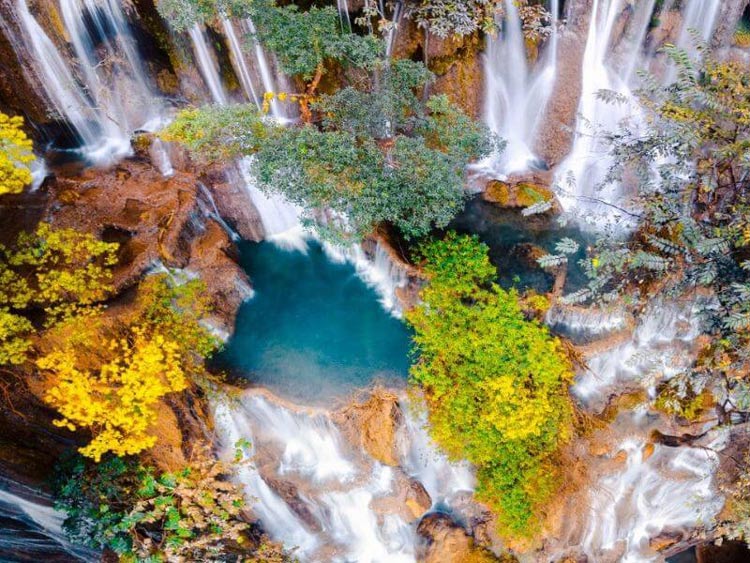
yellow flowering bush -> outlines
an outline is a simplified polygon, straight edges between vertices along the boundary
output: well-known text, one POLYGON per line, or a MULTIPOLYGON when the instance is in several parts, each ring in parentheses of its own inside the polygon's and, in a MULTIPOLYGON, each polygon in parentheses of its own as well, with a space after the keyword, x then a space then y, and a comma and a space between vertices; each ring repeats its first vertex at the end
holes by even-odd
POLYGON ((92 441, 79 452, 98 461, 104 453, 111 452, 120 456, 135 454, 154 445, 157 439, 148 432, 156 420, 158 403, 167 394, 184 390, 187 386, 187 378, 182 368, 178 345, 158 334, 150 336, 140 329, 134 329, 132 337, 111 341, 106 345, 114 357, 96 369, 82 369, 78 350, 71 348, 53 351, 37 361, 38 367, 51 373, 54 383, 45 396, 46 401, 61 414, 55 424, 73 431, 79 428, 89 429, 93 435, 92 441))
POLYGON ((32 149, 32 141, 28 138, 23 130, 23 117, 12 117, 0 112, 0 195, 11 193, 20 193, 32 180, 31 170, 27 167, 35 158, 32 149))

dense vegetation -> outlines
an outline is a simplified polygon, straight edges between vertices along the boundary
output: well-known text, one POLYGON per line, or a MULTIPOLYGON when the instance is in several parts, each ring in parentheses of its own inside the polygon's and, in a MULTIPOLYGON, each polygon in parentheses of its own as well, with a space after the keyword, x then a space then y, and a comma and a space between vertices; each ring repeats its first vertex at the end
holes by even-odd
POLYGON ((164 139, 183 142, 200 156, 211 159, 252 155, 252 168, 262 189, 278 193, 303 207, 308 221, 323 235, 360 238, 382 223, 394 225, 407 238, 425 236, 434 227, 444 227, 460 209, 465 198, 464 170, 469 161, 489 154, 496 147, 493 139, 483 126, 469 119, 443 96, 434 96, 425 104, 413 93, 429 80, 429 74, 420 63, 397 61, 380 70, 377 86, 373 78, 364 88, 346 87, 331 95, 320 96, 312 107, 322 118, 317 126, 285 127, 267 121, 251 106, 212 107, 182 112, 163 134, 164 139))
POLYGON ((435 440, 455 458, 466 458, 476 466, 478 482, 477 495, 497 512, 501 531, 511 536, 530 536, 538 529, 540 513, 558 486, 555 459, 560 447, 571 437, 573 409, 567 389, 573 378, 572 366, 558 342, 539 322, 525 318, 516 290, 505 291, 494 282, 497 274, 487 255, 487 247, 471 237, 449 234, 444 240, 433 242, 423 247, 424 271, 429 281, 420 294, 421 303, 405 316, 415 331, 415 343, 419 358, 410 375, 423 390, 428 407, 431 433, 435 440))
POLYGON ((241 560, 250 562, 279 563, 287 559, 278 547, 266 541, 250 558, 243 545, 248 543, 249 526, 240 516, 246 504, 241 489, 227 480, 232 468, 215 460, 207 449, 196 446, 188 466, 175 472, 156 473, 153 467, 143 465, 133 458, 109 457, 97 464, 91 464, 81 457, 72 458, 62 466, 56 483, 57 508, 68 515, 63 525, 72 541, 100 550, 107 548, 119 555, 122 561, 233 561, 241 560))
POLYGON ((32 180, 31 172, 28 166, 35 158, 32 152, 32 143, 23 130, 23 119, 19 117, 10 117, 0 112, 0 195, 8 193, 20 193, 32 180))

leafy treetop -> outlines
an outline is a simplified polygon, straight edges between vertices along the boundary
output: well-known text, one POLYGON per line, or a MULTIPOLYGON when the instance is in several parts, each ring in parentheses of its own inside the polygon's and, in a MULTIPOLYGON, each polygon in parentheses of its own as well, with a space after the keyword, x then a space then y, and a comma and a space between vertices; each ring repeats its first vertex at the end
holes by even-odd
POLYGON ((428 410, 431 436, 454 458, 466 458, 476 466, 478 482, 477 495, 497 512, 501 532, 508 536, 528 537, 537 529, 544 506, 559 486, 555 461, 559 449, 571 436, 573 409, 567 389, 573 378, 572 367, 559 342, 538 321, 525 318, 516 290, 505 291, 494 282, 496 271, 488 259, 487 248, 475 238, 450 234, 443 240, 423 246, 424 271, 429 281, 420 294, 422 302, 405 316, 415 331, 414 340, 418 359, 411 369, 412 381, 422 389, 428 410))

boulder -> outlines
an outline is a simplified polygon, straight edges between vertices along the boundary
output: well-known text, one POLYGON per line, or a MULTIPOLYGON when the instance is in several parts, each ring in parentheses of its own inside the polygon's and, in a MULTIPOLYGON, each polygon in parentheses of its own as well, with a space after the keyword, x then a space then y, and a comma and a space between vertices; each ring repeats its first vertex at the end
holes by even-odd
POLYGON ((504 208, 521 209, 543 202, 552 202, 552 210, 557 208, 556 198, 553 192, 543 184, 521 179, 517 181, 515 180, 504 181, 500 180, 490 180, 482 194, 482 198, 486 201, 497 205, 504 208))
POLYGON ((466 533, 464 529, 456 524, 447 514, 439 513, 433 513, 424 517, 420 522, 417 529, 418 534, 424 542, 418 560, 423 563, 488 563, 500 560, 489 551, 475 545, 473 538, 466 533))
POLYGON ((396 441, 396 431, 403 422, 403 415, 397 396, 391 392, 381 388, 375 388, 363 402, 356 400, 333 414, 332 418, 341 429, 346 439, 356 447, 360 447, 376 460, 386 465, 397 466, 399 457, 396 441))

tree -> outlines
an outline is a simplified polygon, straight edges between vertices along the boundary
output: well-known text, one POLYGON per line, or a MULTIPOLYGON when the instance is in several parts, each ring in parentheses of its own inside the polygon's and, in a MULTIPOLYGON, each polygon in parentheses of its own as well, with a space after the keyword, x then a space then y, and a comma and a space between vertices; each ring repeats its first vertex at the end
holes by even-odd
POLYGON ((313 118, 309 106, 328 67, 335 65, 372 69, 383 50, 382 42, 373 35, 358 35, 341 29, 337 10, 331 6, 318 7, 314 5, 305 10, 292 3, 279 6, 275 0, 160 0, 157 6, 159 11, 176 31, 183 31, 195 23, 209 21, 220 15, 251 18, 255 29, 255 36, 247 39, 257 40, 276 56, 282 71, 287 75, 297 77, 306 83, 304 91, 293 95, 293 99, 299 103, 303 119, 308 122, 313 118))
POLYGON ((507 536, 528 537, 537 529, 544 506, 559 485, 555 460, 561 446, 572 436, 573 408, 567 389, 573 378, 572 367, 559 342, 538 321, 525 318, 516 290, 504 291, 494 281, 497 272, 488 259, 487 248, 475 238, 449 233, 446 238, 423 246, 423 269, 428 281, 420 293, 421 303, 406 314, 406 319, 413 328, 416 358, 411 370, 411 380, 421 388, 427 406, 432 437, 455 459, 467 459, 476 466, 478 481, 476 495, 496 511, 501 532, 507 536))
POLYGON ((35 362, 47 377, 46 402, 61 414, 55 424, 73 431, 83 427, 92 433, 92 441, 79 451, 98 462, 107 451, 121 456, 136 454, 156 444, 154 428, 161 402, 167 395, 183 391, 192 381, 201 382, 207 378, 203 361, 218 348, 219 342, 201 322, 209 308, 204 284, 197 280, 176 284, 165 275, 153 275, 141 282, 130 318, 104 322, 94 327, 90 319, 71 318, 55 330, 65 338, 55 338, 54 330, 48 337, 49 341, 63 341, 35 362))
POLYGON ((133 329, 132 340, 111 340, 103 344, 113 357, 96 368, 87 369, 81 366, 87 361, 78 347, 71 346, 54 351, 37 360, 37 367, 50 373, 52 384, 45 396, 46 402, 60 413, 61 417, 53 422, 58 426, 65 427, 72 431, 82 428, 91 429, 93 440, 79 451, 98 462, 103 454, 110 451, 121 456, 135 454, 154 445, 157 441, 152 429, 157 417, 156 408, 160 400, 168 394, 184 390, 189 382, 182 368, 178 345, 159 334, 150 336, 140 329, 133 329))
POLYGON ((97 310, 96 305, 111 293, 111 268, 116 262, 117 244, 103 242, 90 235, 70 229, 53 229, 48 223, 41 223, 33 233, 21 233, 11 248, 0 245, 0 365, 19 365, 25 362, 31 346, 29 336, 33 331, 32 319, 39 319, 43 327, 50 327, 75 316, 91 314, 97 310))
POLYGON ((163 134, 165 139, 181 141, 208 160, 253 154, 253 170, 262 189, 281 194, 304 209, 307 220, 326 236, 341 238, 360 238, 382 223, 392 223, 407 239, 425 236, 433 227, 444 227, 462 207, 466 195, 464 190, 465 170, 470 161, 490 154, 498 144, 485 126, 470 119, 443 96, 434 96, 425 104, 414 93, 431 77, 423 65, 409 61, 395 61, 366 82, 344 88, 332 95, 324 95, 311 107, 322 116, 319 126, 283 127, 262 121, 251 107, 212 108, 182 112, 163 134))
MULTIPOLYGON (((637 190, 634 205, 638 226, 633 236, 626 238, 600 237, 581 264, 590 281, 586 287, 566 297, 567 302, 622 299, 636 308, 659 296, 674 297, 707 290, 713 298, 700 301, 704 329, 711 338, 693 368, 673 378, 661 387, 663 404, 677 414, 688 415, 695 410, 695 400, 709 389, 722 398, 719 411, 723 421, 732 410, 750 411, 750 207, 748 197, 750 166, 747 155, 750 144, 750 77, 741 65, 731 62, 718 62, 709 57, 701 64, 693 62, 685 51, 672 46, 665 49, 677 71, 676 83, 666 86, 647 76, 639 99, 646 113, 644 128, 627 127, 607 135, 614 164, 605 182, 619 182, 626 178, 634 179, 637 190)), ((617 96, 604 96, 614 103, 622 103, 617 96)))
POLYGON ((32 176, 28 165, 36 159, 32 151, 32 143, 23 130, 23 117, 10 117, 0 111, 0 195, 11 193, 20 193, 26 185, 31 184, 32 176))

